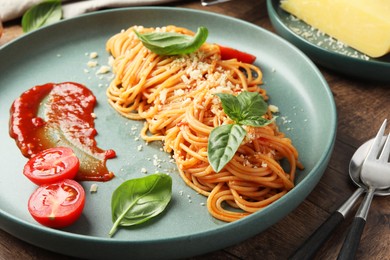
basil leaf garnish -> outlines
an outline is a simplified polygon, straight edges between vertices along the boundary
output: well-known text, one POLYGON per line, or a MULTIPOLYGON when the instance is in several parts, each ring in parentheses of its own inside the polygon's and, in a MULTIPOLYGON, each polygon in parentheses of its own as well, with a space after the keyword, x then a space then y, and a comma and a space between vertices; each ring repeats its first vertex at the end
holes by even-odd
POLYGON ((210 164, 215 172, 219 172, 233 157, 246 135, 246 130, 241 126, 244 125, 258 127, 266 126, 274 121, 266 119, 262 116, 268 111, 268 106, 260 94, 256 92, 243 91, 237 97, 231 94, 221 93, 215 94, 220 98, 223 110, 235 123, 233 124, 218 126, 211 131, 208 142, 208 159, 210 164))
POLYGON ((61 0, 47 0, 40 3, 31 7, 31 8, 26 11, 22 18, 21 25, 22 23, 22 28, 24 32, 28 32, 36 29, 45 25, 51 24, 58 21, 62 19, 62 13, 61 0))
POLYGON ((273 122, 276 117, 275 117, 271 120, 269 120, 264 118, 252 117, 254 118, 249 118, 242 120, 239 121, 239 124, 244 125, 256 127, 260 127, 265 126, 273 122))
POLYGON ((188 54, 193 52, 200 48, 201 46, 206 40, 208 36, 208 32, 207 28, 203 27, 199 27, 195 36, 184 35, 179 33, 171 32, 158 32, 144 33, 142 34, 136 31, 134 31, 139 39, 141 40, 144 46, 153 52, 160 55, 171 55, 188 54))
POLYGON ((237 97, 237 101, 238 100, 241 106, 241 120, 239 121, 251 118, 259 118, 267 112, 268 106, 260 94, 256 92, 252 92, 244 91, 245 92, 241 92, 237 97))
POLYGON ((242 126, 235 124, 230 124, 226 125, 223 125, 215 128, 211 131, 208 142, 208 159, 213 169, 218 172, 232 159, 235 153, 239 147, 244 138, 246 134, 245 130, 242 126))
POLYGON ((221 100, 222 106, 226 114, 233 120, 237 123, 243 125, 259 126, 263 126, 268 121, 261 117, 267 112, 268 106, 267 104, 259 93, 253 92, 243 91, 237 97, 231 94, 221 93, 216 94, 221 100))
POLYGON ((157 173, 145 177, 129 180, 122 183, 113 193, 111 202, 113 226, 109 233, 109 237, 113 236, 119 226, 130 226, 142 223, 154 217, 162 212, 166 207, 171 199, 172 187, 172 180, 170 176, 162 173, 157 173))
POLYGON ((224 111, 231 119, 235 121, 235 122, 240 121, 241 117, 241 110, 242 110, 240 102, 237 97, 231 94, 223 93, 222 93, 215 94, 220 98, 222 107, 224 111))

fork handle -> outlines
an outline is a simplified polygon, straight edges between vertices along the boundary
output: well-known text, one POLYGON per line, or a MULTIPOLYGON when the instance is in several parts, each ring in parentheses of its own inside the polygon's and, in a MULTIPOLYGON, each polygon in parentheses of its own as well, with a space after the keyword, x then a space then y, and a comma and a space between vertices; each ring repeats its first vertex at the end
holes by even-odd
POLYGON ((361 236, 363 232, 365 226, 368 213, 374 194, 375 189, 370 188, 355 216, 350 229, 339 253, 338 260, 351 260, 355 259, 356 252, 360 242, 361 236))
POLYGON ((292 260, 307 260, 312 258, 320 247, 330 236, 335 227, 344 220, 344 216, 339 212, 335 211, 330 216, 298 249, 287 259, 292 260))
POLYGON ((293 254, 289 258, 289 260, 306 260, 313 259, 314 255, 324 242, 328 239, 335 228, 344 220, 346 216, 357 200, 364 191, 364 188, 358 188, 350 197, 347 201, 335 211, 328 218, 293 254))
POLYGON ((345 240, 341 250, 337 259, 340 260, 350 260, 355 259, 355 255, 360 242, 360 239, 365 226, 366 220, 360 217, 355 217, 352 224, 349 232, 345 240))

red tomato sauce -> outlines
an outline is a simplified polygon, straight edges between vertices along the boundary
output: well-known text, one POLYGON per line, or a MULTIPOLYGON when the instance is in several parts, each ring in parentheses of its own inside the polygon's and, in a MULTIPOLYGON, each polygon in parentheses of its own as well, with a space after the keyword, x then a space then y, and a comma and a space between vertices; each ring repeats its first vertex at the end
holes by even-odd
POLYGON ((107 181, 113 178, 114 174, 107 169, 106 164, 106 160, 116 156, 115 151, 111 150, 104 150, 98 147, 94 138, 97 132, 94 126, 94 116, 93 112, 96 102, 96 98, 90 90, 81 84, 70 82, 56 84, 50 83, 34 87, 28 90, 15 100, 10 109, 10 116, 9 132, 11 137, 15 139, 17 145, 24 156, 28 158, 41 151, 52 147, 63 146, 72 148, 80 161, 80 168, 75 179, 80 181, 84 180, 91 181, 107 181))

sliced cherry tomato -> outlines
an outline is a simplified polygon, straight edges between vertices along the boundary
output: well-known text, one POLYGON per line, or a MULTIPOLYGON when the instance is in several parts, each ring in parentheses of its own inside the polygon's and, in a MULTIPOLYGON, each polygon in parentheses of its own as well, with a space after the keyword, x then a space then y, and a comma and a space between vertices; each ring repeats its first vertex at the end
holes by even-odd
POLYGON ((24 175, 37 185, 52 183, 65 179, 73 179, 76 175, 78 171, 80 163, 77 157, 71 148, 63 147, 55 147, 44 150, 35 155, 29 160, 25 166, 23 171, 24 175))
POLYGON ((253 55, 233 48, 220 45, 218 45, 220 49, 221 55, 221 59, 223 60, 236 59, 241 62, 248 63, 252 64, 255 60, 256 58, 257 57, 253 55))
POLYGON ((68 226, 74 223, 81 215, 85 204, 85 192, 82 186, 77 181, 67 179, 54 183, 39 186, 31 196, 28 202, 28 209, 33 218, 42 225, 55 228, 60 228, 68 226))

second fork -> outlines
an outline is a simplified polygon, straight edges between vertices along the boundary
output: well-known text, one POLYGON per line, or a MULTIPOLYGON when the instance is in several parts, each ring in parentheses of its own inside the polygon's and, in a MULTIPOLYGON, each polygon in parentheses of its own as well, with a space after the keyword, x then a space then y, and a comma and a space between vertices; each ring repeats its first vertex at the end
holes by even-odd
POLYGON ((386 189, 390 187, 390 180, 389 176, 390 168, 389 162, 390 144, 390 133, 387 137, 385 143, 382 149, 381 144, 386 126, 387 120, 384 121, 373 142, 366 158, 362 166, 360 176, 362 181, 367 187, 367 194, 357 212, 353 221, 350 229, 338 256, 338 260, 350 260, 354 259, 366 221, 369 209, 376 189, 386 189))

